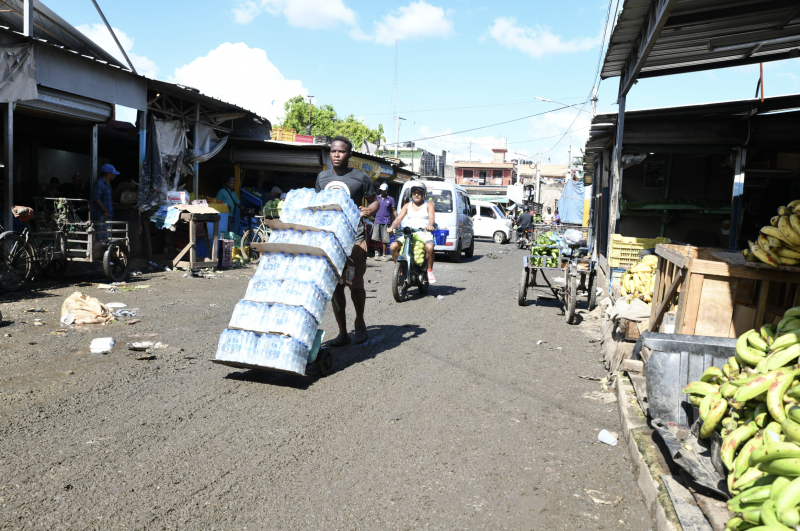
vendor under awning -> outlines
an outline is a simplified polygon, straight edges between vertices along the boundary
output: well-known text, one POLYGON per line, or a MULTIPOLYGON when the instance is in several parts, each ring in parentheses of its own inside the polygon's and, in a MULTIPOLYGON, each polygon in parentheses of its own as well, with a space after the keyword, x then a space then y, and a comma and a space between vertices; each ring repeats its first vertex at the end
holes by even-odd
POLYGON ((222 189, 220 189, 215 198, 225 203, 229 207, 228 217, 228 230, 240 235, 239 216, 240 218, 240 208, 241 202, 235 191, 235 177, 231 176, 226 180, 222 189))

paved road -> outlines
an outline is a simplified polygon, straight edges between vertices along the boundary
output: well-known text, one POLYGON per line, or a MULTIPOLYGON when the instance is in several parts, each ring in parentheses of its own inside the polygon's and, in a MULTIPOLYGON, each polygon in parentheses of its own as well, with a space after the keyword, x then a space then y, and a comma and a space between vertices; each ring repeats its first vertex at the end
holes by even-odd
MULTIPOLYGON (((597 321, 587 317, 579 326, 568 326, 547 292, 538 290, 539 302, 520 308, 515 299, 523 251, 486 242, 477 244, 475 258, 458 264, 437 263, 437 283, 426 297, 395 304, 389 292, 391 264, 371 261, 367 275, 369 343, 336 351, 334 374, 321 380, 231 369, 210 363, 220 331, 224 328, 252 270, 235 270, 211 279, 184 278, 182 273, 147 273, 134 284, 148 288, 108 295, 78 281, 95 279, 98 274, 71 275, 59 284, 41 284, 23 299, 6 295, 0 300, 7 325, 0 329, 0 529, 414 529, 651 529, 622 444, 612 448, 596 441, 599 429, 620 430, 615 405, 583 397, 599 390, 598 383, 578 376, 603 374, 598 346, 588 340, 596 336, 597 321), (141 323, 75 328, 57 336, 60 302, 76 289, 137 308, 141 323), (125 344, 146 336, 169 345, 154 361, 137 361, 125 344), (91 355, 87 350, 92 337, 114 336, 118 343, 110 355, 91 355), (45 306, 48 314, 21 313, 32 306, 45 306)), ((331 311, 322 323, 331 338, 336 332, 331 311)))

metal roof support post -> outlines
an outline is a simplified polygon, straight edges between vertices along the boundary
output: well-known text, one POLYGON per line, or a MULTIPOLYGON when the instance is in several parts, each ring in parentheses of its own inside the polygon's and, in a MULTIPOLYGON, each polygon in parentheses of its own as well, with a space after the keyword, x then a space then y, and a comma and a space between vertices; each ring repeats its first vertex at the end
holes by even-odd
MULTIPOLYGON (((199 154, 199 148, 198 144, 199 138, 200 107, 199 103, 195 107, 194 117, 195 119, 195 123, 193 129, 193 147, 199 154)), ((193 191, 195 195, 195 199, 199 199, 199 162, 193 162, 193 191)))
POLYGON ((13 218, 12 209, 14 201, 13 156, 13 102, 7 102, 4 107, 3 111, 4 133, 3 137, 4 143, 4 160, 6 185, 4 210, 5 214, 5 229, 9 231, 13 229, 13 218))
POLYGON ((144 164, 146 155, 147 137, 147 120, 148 118, 146 109, 143 111, 138 111, 139 135, 138 169, 138 174, 137 179, 141 185, 144 169, 144 164))
POLYGON ((27 37, 33 37, 33 0, 24 0, 23 11, 23 35, 27 37))
POLYGON ((619 216, 619 206, 621 195, 621 188, 623 172, 621 159, 622 155, 625 113, 626 97, 622 94, 619 98, 619 109, 615 142, 611 180, 610 202, 609 207, 608 240, 607 257, 612 253, 610 248, 612 240, 610 236, 616 233, 619 216))
POLYGON ((730 236, 729 249, 733 251, 738 250, 741 230, 742 204, 744 188, 745 172, 746 149, 745 147, 736 148, 735 157, 735 170, 732 199, 730 236))
MULTIPOLYGON (((90 187, 89 191, 90 205, 90 211, 94 210, 94 189, 98 176, 98 124, 91 125, 91 137, 90 160, 90 187)), ((97 222, 102 222, 102 219, 93 221, 97 222)))

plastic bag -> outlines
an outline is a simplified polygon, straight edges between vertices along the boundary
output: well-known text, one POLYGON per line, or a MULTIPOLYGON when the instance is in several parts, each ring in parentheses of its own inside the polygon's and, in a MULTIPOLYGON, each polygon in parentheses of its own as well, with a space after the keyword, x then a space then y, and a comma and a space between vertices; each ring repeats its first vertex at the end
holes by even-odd
POLYGON ((565 242, 569 245, 585 245, 585 240, 582 232, 576 229, 569 229, 565 231, 563 237, 565 242))
POLYGON ((79 292, 75 292, 66 299, 62 305, 61 316, 62 323, 69 315, 73 316, 72 324, 102 324, 114 319, 111 310, 96 298, 83 294, 79 292))

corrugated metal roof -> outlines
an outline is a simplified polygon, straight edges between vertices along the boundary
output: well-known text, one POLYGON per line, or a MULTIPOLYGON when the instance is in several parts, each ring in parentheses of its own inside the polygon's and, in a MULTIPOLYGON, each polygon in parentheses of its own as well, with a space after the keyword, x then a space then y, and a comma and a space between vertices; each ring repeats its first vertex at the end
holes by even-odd
MULTIPOLYGON (((796 0, 676 0, 638 76, 642 78, 778 60, 797 56, 800 45, 800 3, 796 0)), ((657 0, 624 0, 622 10, 611 35, 607 52, 601 73, 603 79, 622 75, 631 53, 639 54, 639 43, 657 0)))
MULTIPOLYGON (((127 70, 128 66, 123 64, 47 7, 40 0, 33 3, 34 8, 33 25, 33 38, 42 40, 54 45, 76 51, 83 55, 118 66, 127 70)), ((13 31, 22 33, 23 27, 23 0, 0 0, 0 5, 6 9, 0 9, 0 26, 4 26, 13 31)))

